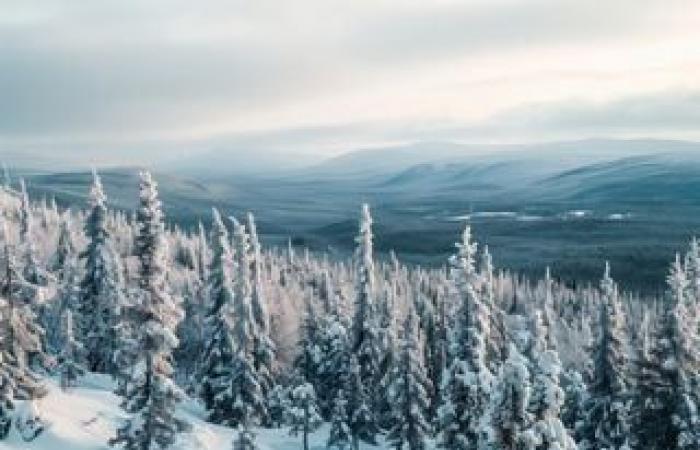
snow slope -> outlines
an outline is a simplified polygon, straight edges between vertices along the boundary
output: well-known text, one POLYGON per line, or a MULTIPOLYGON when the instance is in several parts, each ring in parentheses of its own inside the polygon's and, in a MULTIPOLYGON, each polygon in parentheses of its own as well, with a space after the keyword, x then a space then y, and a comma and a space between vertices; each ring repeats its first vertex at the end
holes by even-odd
MULTIPOLYGON (((119 406, 119 399, 112 393, 113 383, 109 377, 91 374, 82 379, 79 386, 68 392, 63 392, 53 378, 46 381, 50 394, 39 402, 39 408, 44 419, 49 422, 48 429, 34 441, 28 443, 23 441, 14 427, 7 439, 0 442, 0 450, 103 450, 112 448, 106 443, 114 435, 116 426, 124 416, 119 406)), ((192 430, 182 436, 174 450, 231 450, 235 430, 206 423, 203 419, 204 411, 195 401, 189 400, 182 403, 180 413, 192 426, 192 430)), ((289 435, 286 429, 278 430, 256 430, 258 440, 261 450, 297 450, 301 448, 301 439, 289 435)), ((327 426, 323 426, 311 439, 311 450, 324 450, 328 431, 327 426)), ((377 449, 377 447, 362 445, 363 450, 377 449)))

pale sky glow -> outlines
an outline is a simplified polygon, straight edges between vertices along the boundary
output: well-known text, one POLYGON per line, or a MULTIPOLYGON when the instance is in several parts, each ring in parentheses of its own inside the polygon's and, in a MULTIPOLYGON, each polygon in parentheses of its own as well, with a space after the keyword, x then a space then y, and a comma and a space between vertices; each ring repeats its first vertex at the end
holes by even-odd
POLYGON ((168 154, 241 146, 327 154, 389 142, 433 141, 506 142, 597 137, 653 137, 700 140, 700 1, 615 0, 607 2, 568 0, 369 0, 237 1, 233 0, 175 1, 109 0, 96 2, 7 0, 0 3, 0 152, 63 152, 76 155, 153 158, 168 154))

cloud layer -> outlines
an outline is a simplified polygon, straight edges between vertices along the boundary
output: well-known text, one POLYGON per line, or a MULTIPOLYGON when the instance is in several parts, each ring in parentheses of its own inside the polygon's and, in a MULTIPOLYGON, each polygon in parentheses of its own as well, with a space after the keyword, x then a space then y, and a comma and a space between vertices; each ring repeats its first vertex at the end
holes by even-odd
POLYGON ((353 2, 330 0, 278 1, 208 0, 204 2, 115 0, 95 2, 9 0, 0 4, 0 151, 61 152, 74 157, 148 159, 230 145, 331 153, 361 145, 421 139, 498 141, 600 135, 700 138, 697 127, 700 104, 700 4, 690 0, 621 0, 606 3, 571 0, 358 0, 353 2))

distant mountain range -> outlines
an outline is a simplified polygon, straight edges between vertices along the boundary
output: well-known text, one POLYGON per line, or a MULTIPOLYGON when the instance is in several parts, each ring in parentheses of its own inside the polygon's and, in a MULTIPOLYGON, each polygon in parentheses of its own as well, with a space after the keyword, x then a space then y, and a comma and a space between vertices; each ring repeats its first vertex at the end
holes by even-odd
MULTIPOLYGON (((218 206, 227 214, 242 214, 249 209, 256 213, 266 242, 276 244, 292 237, 297 244, 332 253, 346 253, 351 249, 359 204, 365 200, 372 205, 376 224, 376 246, 380 254, 393 249, 406 260, 424 264, 441 264, 452 249, 463 219, 470 218, 478 238, 489 245, 499 265, 528 273, 540 273, 548 264, 562 279, 592 281, 599 277, 604 260, 609 259, 617 276, 634 287, 647 290, 661 287, 666 267, 674 252, 682 249, 693 234, 700 232, 700 143, 650 140, 588 140, 583 141, 513 146, 482 146, 430 143, 353 152, 313 164, 301 157, 296 167, 276 166, 272 156, 251 167, 235 162, 244 156, 219 155, 221 159, 204 158, 197 164, 168 165, 155 170, 169 218, 188 226, 209 218, 211 206, 218 206)), ((54 196, 64 205, 84 205, 90 174, 85 172, 25 172, 33 196, 54 196)), ((102 177, 112 206, 128 209, 135 206, 138 168, 103 170, 102 177)))

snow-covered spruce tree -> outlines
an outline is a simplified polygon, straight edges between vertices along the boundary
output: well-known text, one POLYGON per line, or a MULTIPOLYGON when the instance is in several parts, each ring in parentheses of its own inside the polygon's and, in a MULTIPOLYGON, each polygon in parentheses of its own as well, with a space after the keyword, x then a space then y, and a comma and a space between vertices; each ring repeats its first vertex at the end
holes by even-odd
POLYGON ((673 384, 673 421, 672 438, 665 445, 675 444, 677 449, 690 450, 700 450, 700 417, 698 417, 698 408, 700 408, 700 395, 698 391, 700 380, 700 359, 697 353, 697 346, 700 341, 700 330, 698 326, 697 302, 689 298, 692 293, 687 275, 687 270, 681 263, 678 254, 667 279, 671 292, 671 299, 673 307, 665 310, 667 319, 670 323, 670 339, 669 346, 673 353, 658 356, 663 360, 661 367, 671 373, 671 380, 673 384))
POLYGON ((481 419, 481 426, 478 449, 483 450, 535 450, 535 443, 530 430, 532 419, 528 411, 531 389, 528 362, 512 342, 509 346, 509 356, 501 367, 499 375, 495 383, 488 410, 481 419))
POLYGON ((7 400, 28 400, 43 397, 47 392, 39 377, 31 368, 29 364, 30 357, 40 360, 46 358, 42 346, 42 338, 44 331, 38 324, 31 302, 36 294, 32 286, 25 282, 17 266, 14 251, 8 231, 3 222, 4 232, 4 264, 3 271, 4 278, 1 282, 1 293, 3 297, 0 301, 0 335, 2 339, 0 343, 0 352, 2 359, 2 366, 4 381, 3 390, 7 389, 9 393, 7 400))
POLYGON ((88 240, 87 248, 79 255, 84 261, 84 275, 80 285, 80 296, 77 314, 75 318, 78 330, 77 337, 85 347, 85 355, 88 371, 115 374, 114 355, 116 344, 114 340, 114 330, 120 319, 119 304, 124 302, 124 296, 121 264, 118 257, 112 246, 110 234, 107 228, 107 209, 105 205, 106 200, 100 179, 96 172, 93 172, 93 183, 90 190, 89 201, 90 210, 85 221, 85 234, 88 240))
POLYGON ((635 448, 660 448, 696 449, 700 448, 700 434, 697 413, 697 395, 695 389, 698 373, 698 363, 696 354, 697 330, 688 307, 687 297, 690 293, 686 270, 681 261, 680 256, 676 254, 676 260, 672 266, 667 280, 670 288, 669 302, 658 314, 647 344, 642 346, 635 365, 636 371, 634 421, 633 434, 635 448))
MULTIPOLYGON (((239 345, 234 356, 230 391, 233 401, 231 415, 227 422, 234 426, 241 426, 246 427, 254 424, 269 423, 268 415, 264 396, 254 368, 251 352, 252 347, 250 338, 246 338, 240 341, 249 345, 239 345)), ((235 335, 240 337, 243 330, 239 328, 235 335)))
POLYGON ((331 313, 320 318, 317 336, 317 344, 319 351, 318 363, 316 368, 317 374, 317 391, 321 413, 324 418, 330 419, 334 405, 334 399, 338 395, 338 391, 343 389, 343 382, 347 365, 345 359, 349 350, 348 331, 340 314, 337 307, 333 307, 331 313))
POLYGON ((198 393, 200 385, 199 376, 201 372, 200 367, 206 347, 204 334, 207 299, 204 283, 201 283, 197 275, 189 271, 184 274, 180 296, 183 302, 184 318, 177 330, 177 335, 180 345, 174 350, 174 358, 176 369, 176 375, 180 385, 185 386, 189 393, 198 393))
POLYGON ((345 396, 343 389, 339 389, 332 402, 332 407, 329 436, 327 442, 327 448, 338 450, 350 450, 353 444, 350 416, 348 412, 348 402, 345 396))
POLYGON ((560 388, 560 379, 562 368, 557 352, 548 343, 552 341, 548 336, 551 332, 546 326, 541 312, 537 311, 535 318, 535 335, 539 342, 535 347, 537 351, 533 356, 533 382, 529 407, 534 421, 533 426, 530 431, 533 441, 537 443, 537 450, 576 450, 576 444, 561 420, 560 416, 565 397, 564 391, 560 388))
POLYGON ((227 230, 217 210, 214 209, 211 233, 212 253, 207 290, 208 294, 208 308, 205 320, 205 348, 199 376, 201 380, 201 396, 211 421, 220 424, 231 424, 232 419, 238 424, 232 413, 233 401, 231 388, 233 362, 237 344, 234 335, 234 296, 231 275, 233 263, 227 230))
POLYGON ((400 353, 393 372, 392 381, 388 388, 388 395, 392 409, 391 423, 386 439, 399 450, 406 448, 412 450, 425 450, 427 446, 427 440, 431 433, 428 413, 430 404, 428 393, 430 389, 430 381, 427 377, 421 359, 415 313, 410 307, 404 326, 400 353))
POLYGON ((259 348, 257 344, 261 341, 260 329, 256 325, 252 303, 252 292, 250 272, 249 238, 243 225, 232 218, 233 225, 234 259, 235 276, 234 283, 234 306, 233 315, 235 319, 234 330, 234 341, 237 349, 234 356, 231 391, 234 399, 234 410, 231 422, 234 426, 248 419, 252 423, 269 425, 269 416, 267 412, 265 399, 272 386, 271 376, 264 367, 259 373, 256 367, 256 352, 259 348))
POLYGON ((57 285, 56 294, 52 301, 46 305, 42 315, 42 324, 45 330, 45 350, 53 355, 60 354, 62 328, 61 319, 63 312, 67 309, 74 313, 78 310, 80 294, 80 275, 78 265, 78 256, 73 239, 73 234, 70 228, 70 218, 67 213, 62 215, 57 249, 53 256, 51 265, 56 277, 57 285))
POLYGON ((61 335, 62 347, 58 360, 58 367, 60 378, 60 386, 64 391, 76 385, 78 379, 85 374, 85 370, 81 362, 83 349, 81 344, 75 339, 74 332, 74 325, 71 310, 67 309, 63 311, 61 319, 61 327, 62 331, 61 335))
POLYGON ((273 363, 275 358, 275 346, 270 336, 270 327, 269 314, 263 281, 264 268, 260 243, 253 213, 247 213, 247 220, 249 243, 249 252, 251 287, 251 304, 256 327, 254 357, 255 368, 260 377, 268 382, 263 386, 264 394, 268 393, 272 384, 273 363))
POLYGON ((588 395, 587 386, 581 373, 575 369, 570 369, 562 375, 562 385, 564 392, 564 404, 562 405, 560 417, 565 426, 570 431, 576 443, 581 440, 581 430, 583 423, 586 403, 588 400, 588 395))
POLYGON ((369 389, 362 381, 359 362, 354 354, 350 354, 347 365, 346 380, 344 388, 348 399, 348 412, 349 420, 348 425, 352 439, 352 449, 359 450, 361 441, 374 445, 378 442, 376 439, 379 432, 375 417, 371 410, 371 400, 368 396, 369 389))
POLYGON ((481 300, 489 312, 489 322, 488 335, 484 337, 486 342, 486 358, 488 366, 493 370, 507 357, 507 350, 505 332, 504 313, 496 303, 494 271, 492 258, 487 245, 484 245, 481 255, 479 270, 479 274, 481 278, 481 283, 480 296, 481 300))
POLYGON ((60 274, 66 265, 76 254, 76 248, 75 239, 73 234, 70 214, 66 211, 61 217, 58 239, 56 250, 49 264, 49 269, 54 272, 60 274))
POLYGON ((172 380, 172 351, 178 344, 175 331, 183 315, 179 302, 169 294, 167 283, 167 245, 165 238, 164 221, 157 190, 157 185, 148 172, 141 173, 140 190, 140 205, 137 216, 138 232, 135 243, 135 251, 139 261, 138 302, 133 309, 134 321, 138 324, 136 337, 140 350, 132 376, 127 384, 122 406, 130 417, 118 428, 116 437, 109 443, 130 450, 168 449, 173 443, 177 433, 185 428, 186 424, 175 416, 175 407, 183 394, 172 380))
POLYGON ((621 311, 618 289, 610 274, 610 265, 606 263, 605 273, 601 282, 601 295, 599 311, 600 332, 597 340, 594 358, 594 373, 590 389, 590 398, 586 405, 585 419, 582 430, 582 441, 580 445, 582 449, 606 448, 616 450, 627 445, 629 434, 628 361, 626 353, 624 318, 621 311))
POLYGON ((396 326, 394 317, 397 311, 396 304, 397 292, 395 283, 390 283, 390 286, 386 289, 379 305, 379 316, 378 339, 380 346, 380 355, 378 376, 380 392, 380 397, 376 405, 376 411, 379 423, 382 428, 387 428, 392 415, 392 406, 387 391, 396 361, 397 345, 396 326))
POLYGON ((295 359, 294 364, 296 384, 309 382, 314 388, 318 385, 320 378, 318 369, 323 357, 319 344, 320 336, 319 324, 316 312, 312 302, 311 295, 307 293, 305 301, 305 310, 299 332, 300 334, 298 343, 299 353, 295 359))
POLYGON ((27 192, 25 182, 21 178, 20 183, 21 190, 20 193, 20 207, 19 216, 20 222, 19 239, 19 247, 22 265, 22 274, 25 281, 34 285, 45 286, 48 282, 48 276, 37 260, 34 236, 32 232, 33 228, 33 210, 27 192))
MULTIPOLYGON (((381 351, 377 328, 377 308, 375 302, 375 292, 372 223, 369 206, 363 203, 359 225, 359 233, 356 239, 357 246, 356 255, 356 266, 357 274, 355 290, 355 313, 352 332, 352 350, 356 356, 359 367, 360 382, 367 390, 368 414, 372 422, 377 422, 375 406, 380 398, 376 391, 376 387, 380 381, 379 377, 380 351, 381 351)), ((368 427, 369 432, 377 427, 368 427)))
POLYGON ((476 449, 479 443, 480 419, 488 405, 494 377, 485 363, 486 354, 485 337, 489 335, 489 314, 478 293, 478 275, 475 270, 474 259, 476 252, 476 244, 472 242, 470 226, 466 226, 460 243, 456 244, 458 252, 451 260, 451 279, 458 309, 451 334, 449 351, 451 362, 444 375, 441 387, 442 403, 438 410, 439 446, 448 449, 476 449))

